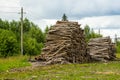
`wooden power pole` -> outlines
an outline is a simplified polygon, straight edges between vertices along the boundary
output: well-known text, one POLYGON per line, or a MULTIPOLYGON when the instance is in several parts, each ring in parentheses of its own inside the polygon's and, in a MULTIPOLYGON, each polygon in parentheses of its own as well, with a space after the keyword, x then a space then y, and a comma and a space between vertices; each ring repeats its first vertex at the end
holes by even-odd
POLYGON ((23 55, 23 6, 21 9, 21 55, 23 55))

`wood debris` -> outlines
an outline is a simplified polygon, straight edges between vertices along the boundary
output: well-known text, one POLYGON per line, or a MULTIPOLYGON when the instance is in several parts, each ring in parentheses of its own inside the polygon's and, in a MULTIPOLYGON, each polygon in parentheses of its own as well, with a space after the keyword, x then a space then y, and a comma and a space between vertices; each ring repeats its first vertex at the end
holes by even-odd
POLYGON ((90 40, 88 44, 88 45, 87 49, 88 47, 87 52, 88 50, 87 54, 88 52, 93 60, 102 61, 114 60, 116 58, 115 53, 116 49, 115 51, 115 44, 113 44, 110 38, 111 37, 102 37, 100 38, 95 38, 90 40))
POLYGON ((88 53, 87 54, 87 49, 86 47, 87 45, 85 41, 84 32, 80 27, 80 25, 76 22, 61 21, 57 21, 56 25, 55 25, 52 27, 51 28, 48 32, 45 45, 45 48, 43 48, 42 53, 41 55, 35 58, 38 61, 40 61, 46 64, 58 64, 79 63, 88 62, 90 59, 90 57, 88 53))

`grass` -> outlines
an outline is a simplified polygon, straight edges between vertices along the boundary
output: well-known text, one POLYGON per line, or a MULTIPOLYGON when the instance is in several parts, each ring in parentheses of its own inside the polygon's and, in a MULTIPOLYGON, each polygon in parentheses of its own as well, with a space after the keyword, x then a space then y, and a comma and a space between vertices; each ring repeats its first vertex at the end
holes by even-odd
POLYGON ((29 79, 38 80, 120 80, 120 62, 116 61, 112 61, 114 62, 104 63, 93 63, 79 64, 75 64, 59 65, 53 65, 41 67, 38 67, 34 69, 30 69, 22 71, 5 72, 0 73, 0 78, 1 80, 4 79, 9 79, 26 80, 31 80, 29 79))
POLYGON ((15 57, 3 58, 0 58, 0 73, 2 71, 6 71, 13 68, 17 68, 26 66, 30 66, 30 63, 28 63, 27 58, 27 56, 19 56, 15 57))
POLYGON ((120 53, 118 53, 116 54, 117 58, 120 58, 120 53))
MULTIPOLYGON (((10 71, 4 71, 0 73, 0 80, 8 79, 25 80, 120 80, 120 61, 110 61, 112 62, 104 63, 90 63, 78 64, 74 64, 58 65, 51 65, 39 67, 34 68, 30 67, 25 69, 26 70, 10 71)), ((116 55, 120 57, 120 54, 118 54, 116 55)))

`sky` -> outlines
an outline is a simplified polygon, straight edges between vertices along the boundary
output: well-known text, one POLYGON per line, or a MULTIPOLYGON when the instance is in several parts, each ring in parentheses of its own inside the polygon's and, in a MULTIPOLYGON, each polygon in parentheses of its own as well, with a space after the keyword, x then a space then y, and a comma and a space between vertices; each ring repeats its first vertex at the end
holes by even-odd
POLYGON ((45 29, 46 25, 53 25, 55 24, 57 20, 61 20, 62 15, 65 13, 67 16, 69 21, 76 21, 83 26, 81 26, 83 29, 86 24, 90 26, 90 28, 93 28, 97 33, 100 28, 101 34, 103 34, 105 36, 111 36, 113 39, 115 34, 116 34, 119 36, 120 36, 119 31, 120 33, 120 0, 0 0, 0 18, 8 20, 14 20, 12 19, 19 20, 20 18, 20 14, 17 14, 20 12, 20 8, 23 7, 26 14, 24 14, 24 17, 26 17, 38 25, 43 30, 45 29))

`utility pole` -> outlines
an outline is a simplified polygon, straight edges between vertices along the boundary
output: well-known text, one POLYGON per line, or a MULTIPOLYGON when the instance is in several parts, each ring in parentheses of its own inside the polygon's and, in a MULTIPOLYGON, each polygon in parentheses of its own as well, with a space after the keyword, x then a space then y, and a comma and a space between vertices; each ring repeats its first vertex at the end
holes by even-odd
MULTIPOLYGON (((20 22, 21 20, 21 55, 23 55, 23 14, 25 14, 25 12, 23 12, 23 7, 21 7, 21 11, 19 13, 17 12, 8 12, 0 11, 0 12, 7 13, 17 13, 21 15, 20 22)), ((10 29, 10 28, 9 27, 9 29, 10 29)))
POLYGON ((21 9, 21 55, 23 55, 23 6, 21 9))

